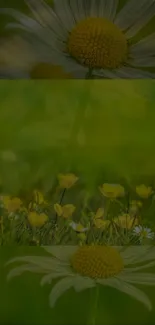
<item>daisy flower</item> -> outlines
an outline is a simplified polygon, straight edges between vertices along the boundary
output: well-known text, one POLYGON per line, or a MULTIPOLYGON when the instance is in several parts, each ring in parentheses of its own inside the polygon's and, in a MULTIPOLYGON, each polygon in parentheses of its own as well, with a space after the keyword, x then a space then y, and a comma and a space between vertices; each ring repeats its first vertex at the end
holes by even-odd
POLYGON ((140 239, 154 239, 155 235, 154 231, 153 233, 152 230, 150 228, 144 227, 140 225, 141 226, 136 226, 133 231, 133 234, 140 237, 140 239))
POLYGON ((53 0, 53 7, 50 7, 47 3, 42 0, 25 0, 33 16, 33 18, 27 16, 13 9, 1 9, 2 13, 9 14, 16 19, 17 23, 12 23, 8 25, 9 28, 22 29, 24 38, 29 41, 37 53, 36 62, 45 62, 57 66, 61 66, 65 69, 66 73, 71 73, 74 78, 106 78, 110 79, 117 78, 126 78, 130 79, 147 78, 155 78, 155 74, 146 71, 146 68, 155 67, 155 33, 135 42, 134 38, 147 24, 155 15, 155 0, 143 0, 139 1, 133 0, 128 0, 120 11, 118 11, 119 0, 70 0, 53 0))
POLYGON ((6 264, 9 264, 15 262, 21 262, 25 263, 9 271, 8 276, 8 280, 15 276, 21 275, 23 272, 28 271, 36 273, 44 274, 41 280, 41 285, 50 284, 55 279, 57 279, 57 283, 53 285, 52 289, 49 296, 49 302, 51 307, 54 307, 56 302, 62 294, 72 287, 78 292, 94 287, 98 285, 107 286, 114 288, 136 299, 145 305, 151 311, 152 306, 150 301, 146 294, 134 285, 138 284, 149 286, 155 285, 155 274, 142 272, 141 270, 155 265, 155 247, 145 246, 114 247, 110 246, 101 246, 95 245, 93 246, 50 246, 42 247, 52 256, 27 256, 15 257, 6 264))

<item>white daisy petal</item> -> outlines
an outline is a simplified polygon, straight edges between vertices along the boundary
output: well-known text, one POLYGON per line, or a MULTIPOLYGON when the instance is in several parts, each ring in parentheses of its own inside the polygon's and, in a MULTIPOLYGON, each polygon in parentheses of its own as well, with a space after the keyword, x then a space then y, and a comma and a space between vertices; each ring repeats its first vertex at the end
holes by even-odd
POLYGON ((0 9, 0 13, 12 16, 15 19, 19 22, 24 26, 32 30, 39 27, 39 24, 33 19, 15 10, 10 8, 8 9, 2 9, 4 8, 0 9))
MULTIPOLYGON (((82 20, 82 19, 86 18, 87 13, 86 9, 88 8, 87 4, 85 0, 74 0, 72 1, 77 1, 78 5, 79 18, 82 20)), ((72 0, 69 1, 71 2, 72 0)))
POLYGON ((98 77, 112 79, 146 79, 150 78, 153 79, 155 78, 155 74, 147 72, 148 71, 143 71, 139 69, 137 69, 130 67, 122 67, 122 68, 111 70, 102 69, 98 70, 96 68, 93 72, 93 75, 98 77))
POLYGON ((41 287, 42 286, 46 284, 51 284, 53 279, 55 279, 63 277, 70 276, 70 273, 65 270, 64 271, 54 272, 48 274, 43 277, 42 278, 40 282, 41 287))
POLYGON ((34 16, 41 25, 45 28, 45 27, 48 28, 48 27, 52 29, 59 37, 66 37, 67 33, 67 32, 64 27, 59 20, 55 13, 50 6, 47 5, 45 1, 41 0, 25 0, 28 6, 32 12, 34 16))
POLYGON ((45 273, 45 270, 42 270, 41 268, 34 265, 28 264, 27 264, 14 268, 10 271, 9 272, 7 276, 7 279, 8 281, 12 279, 13 277, 18 276, 19 276, 25 272, 40 273, 45 273))
POLYGON ((132 264, 137 263, 137 260, 142 257, 147 256, 148 252, 150 248, 150 246, 130 246, 128 247, 124 247, 124 251, 123 249, 120 253, 123 259, 124 263, 124 265, 128 265, 132 264))
POLYGON ((78 246, 43 246, 43 247, 46 251, 54 256, 58 259, 62 261, 64 261, 68 263, 69 263, 69 261, 71 257, 77 250, 78 246))
POLYGON ((153 6, 149 8, 144 12, 143 16, 140 17, 135 23, 126 33, 126 37, 129 39, 135 36, 154 16, 155 14, 155 2, 151 5, 153 6))
POLYGON ((71 0, 70 3, 70 7, 72 11, 73 16, 75 20, 75 22, 78 22, 81 18, 80 14, 81 16, 81 14, 79 10, 78 1, 79 0, 71 0))
POLYGON ((124 281, 127 282, 138 284, 147 285, 155 285, 155 274, 147 273, 128 273, 126 274, 122 274, 119 276, 116 277, 119 278, 119 279, 124 281))
POLYGON ((149 79, 147 78, 153 79, 155 78, 155 74, 151 73, 149 73, 149 72, 134 68, 130 67, 122 67, 122 68, 115 70, 115 72, 117 76, 117 78, 132 79, 149 79))
POLYGON ((95 287, 96 284, 94 280, 90 278, 86 278, 79 275, 77 275, 74 279, 74 288, 76 292, 78 292, 82 291, 86 289, 95 287))
POLYGON ((140 58, 142 57, 155 55, 155 32, 147 37, 142 39, 142 40, 135 44, 130 47, 130 55, 133 56, 135 57, 133 58, 140 58))
POLYGON ((155 5, 154 1, 150 0, 143 0, 139 1, 131 0, 126 2, 127 3, 118 14, 116 17, 115 22, 120 28, 124 31, 130 28, 131 28, 130 33, 134 35, 134 32, 137 32, 138 28, 139 21, 141 25, 139 28, 142 28, 155 13, 155 5))
POLYGON ((94 17, 98 15, 98 5, 100 3, 94 0, 90 0, 90 17, 94 17))
POLYGON ((124 273, 136 272, 136 271, 149 268, 155 265, 155 261, 153 261, 144 265, 138 266, 134 268, 125 268, 124 273))
POLYGON ((116 0, 100 0, 100 1, 98 0, 99 4, 99 15, 97 16, 102 17, 104 17, 110 19, 112 21, 113 21, 116 15, 117 10, 118 6, 118 2, 120 1, 116 0))
POLYGON ((100 69, 94 69, 93 71, 93 75, 94 77, 98 77, 108 79, 115 79, 119 78, 114 70, 100 69))
POLYGON ((6 265, 8 265, 15 262, 24 262, 31 263, 31 264, 41 268, 48 271, 49 269, 49 271, 54 270, 52 271, 59 269, 61 264, 60 261, 55 259, 51 257, 50 258, 42 256, 24 256, 22 257, 18 257, 14 258, 9 261, 8 261, 6 265))
POLYGON ((148 261, 155 260, 155 247, 153 246, 149 248, 146 254, 141 255, 138 257, 137 258, 137 263, 142 263, 148 261))
POLYGON ((122 252, 121 251, 121 255, 125 262, 125 265, 135 264, 142 263, 148 261, 155 260, 155 247, 153 246, 132 246, 126 249, 122 252))
POLYGON ((97 284, 98 283, 102 285, 109 286, 118 290, 134 298, 142 303, 150 310, 152 309, 152 305, 149 299, 146 294, 142 291, 138 289, 134 286, 130 285, 130 284, 116 278, 111 278, 113 279, 109 279, 97 280, 97 284))
POLYGON ((61 296, 61 295, 71 288, 73 285, 74 287, 74 277, 66 277, 62 279, 57 282, 53 288, 50 294, 49 299, 49 303, 51 308, 52 308, 56 305, 55 304, 57 301, 61 296))
POLYGON ((54 8, 57 15, 60 19, 62 23, 69 32, 73 27, 75 24, 74 16, 73 15, 71 9, 67 0, 58 0, 54 1, 54 8))

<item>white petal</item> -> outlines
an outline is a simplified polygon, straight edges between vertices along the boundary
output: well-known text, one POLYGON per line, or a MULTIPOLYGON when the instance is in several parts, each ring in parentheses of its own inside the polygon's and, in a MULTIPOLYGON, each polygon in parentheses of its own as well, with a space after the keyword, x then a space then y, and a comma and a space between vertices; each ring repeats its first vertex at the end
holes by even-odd
POLYGON ((78 275, 74 277, 74 288, 76 292, 79 292, 89 288, 92 288, 96 286, 96 284, 94 280, 90 278, 86 278, 78 275))
POLYGON ((60 269, 63 262, 61 263, 57 260, 51 257, 50 258, 41 256, 25 256, 21 257, 17 257, 12 259, 5 264, 8 265, 15 262, 25 262, 29 263, 34 266, 40 267, 42 269, 46 271, 50 271, 52 270, 54 271, 60 269))
MULTIPOLYGON (((56 14, 59 18, 62 24, 66 29, 66 30, 71 31, 75 24, 75 20, 73 15, 68 1, 61 0, 58 0, 54 1, 54 7, 56 14)), ((73 1, 75 0, 71 0, 73 1)))
POLYGON ((155 32, 147 37, 142 39, 142 40, 135 44, 131 46, 130 47, 130 55, 133 56, 135 57, 133 58, 140 58, 142 57, 155 55, 155 32))
POLYGON ((90 3, 88 8, 88 2, 87 2, 83 0, 72 0, 70 1, 70 5, 72 12, 72 14, 75 20, 75 22, 78 22, 83 19, 89 15, 88 13, 90 8, 90 3))
POLYGON ((150 261, 155 259, 155 248, 150 246, 132 246, 125 249, 121 253, 121 255, 124 261, 125 265, 128 265, 141 263, 147 261, 151 260, 150 261))
POLYGON ((94 77, 98 77, 106 79, 116 79, 120 77, 117 77, 117 75, 114 70, 100 69, 94 69, 93 71, 93 75, 94 77))
POLYGON ((118 2, 120 1, 116 0, 100 0, 99 2, 99 0, 95 2, 99 3, 99 8, 98 12, 99 12, 98 16, 100 17, 104 17, 110 19, 112 21, 113 21, 116 15, 117 8, 118 6, 118 2))
POLYGON ((78 247, 79 246, 43 246, 43 247, 46 251, 54 256, 58 259, 62 261, 64 261, 68 263, 69 265, 69 261, 73 254, 77 251, 78 247))
POLYGON ((124 271, 126 273, 131 272, 129 273, 133 272, 137 272, 136 271, 149 268, 155 265, 155 261, 152 261, 152 262, 144 264, 145 265, 141 265, 134 268, 130 268, 129 266, 129 268, 125 268, 124 271))
POLYGON ((46 272, 39 267, 29 264, 24 264, 26 265, 23 265, 13 269, 10 271, 9 272, 7 276, 7 280, 9 280, 16 276, 20 276, 21 274, 25 272, 40 273, 44 273, 46 272))
POLYGON ((61 296, 61 295, 71 288, 74 284, 74 277, 67 277, 65 278, 64 278, 58 281, 53 288, 50 294, 49 299, 49 303, 51 308, 52 308, 56 305, 55 304, 57 301, 61 296))
POLYGON ((146 56, 146 57, 133 58, 128 60, 127 63, 132 66, 137 67, 155 67, 155 57, 150 57, 146 56))
POLYGON ((57 16, 50 6, 46 5, 48 4, 42 0, 25 0, 28 6, 32 12, 34 16, 40 24, 42 24, 43 27, 48 27, 55 31, 55 33, 61 37, 66 37, 67 33, 66 29, 65 31, 65 26, 62 25, 57 16))
POLYGON ((130 285, 130 284, 118 279, 114 278, 110 279, 99 280, 97 281, 98 283, 106 286, 109 286, 118 290, 134 298, 142 303, 150 310, 152 309, 152 306, 150 301, 144 292, 138 289, 134 286, 130 285))
POLYGON ((19 22, 24 26, 29 28, 33 28, 32 29, 39 26, 39 24, 33 19, 25 15, 20 12, 18 12, 18 11, 11 8, 7 9, 3 8, 1 10, 0 8, 0 13, 12 16, 15 19, 19 22))
POLYGON ((69 272, 64 270, 65 271, 57 272, 53 272, 48 274, 43 277, 42 278, 40 282, 41 286, 45 285, 46 284, 51 284, 52 280, 55 279, 63 277, 70 276, 69 272))
POLYGON ((93 75, 101 78, 114 79, 150 79, 148 78, 153 79, 155 78, 155 74, 147 72, 148 71, 143 71, 139 69, 137 69, 130 67, 122 67, 122 68, 110 70, 104 69, 97 70, 97 69, 93 71, 93 75))
POLYGON ((155 285, 155 274, 147 273, 128 273, 124 274, 124 273, 119 276, 116 277, 119 278, 119 279, 124 281, 127 282, 138 284, 147 285, 155 285))
POLYGON ((151 73, 149 73, 149 72, 134 68, 130 67, 123 67, 125 68, 121 68, 117 70, 115 70, 115 72, 117 76, 117 78, 132 79, 153 79, 155 78, 155 74, 151 73))
POLYGON ((146 254, 147 254, 149 247, 150 246, 131 246, 127 247, 124 247, 124 251, 123 249, 120 253, 123 259, 124 263, 124 265, 130 265, 136 263, 137 259, 142 256, 146 254))
POLYGON ((154 246, 150 246, 149 248, 148 246, 148 249, 145 254, 138 256, 137 257, 137 261, 135 262, 139 263, 142 263, 148 261, 155 260, 155 248, 154 246))
POLYGON ((155 2, 151 0, 143 0, 139 1, 132 0, 128 1, 127 2, 127 3, 118 14, 116 17, 115 22, 122 30, 126 30, 129 29, 127 35, 129 37, 134 36, 137 31, 141 28, 154 16, 155 12, 155 2))

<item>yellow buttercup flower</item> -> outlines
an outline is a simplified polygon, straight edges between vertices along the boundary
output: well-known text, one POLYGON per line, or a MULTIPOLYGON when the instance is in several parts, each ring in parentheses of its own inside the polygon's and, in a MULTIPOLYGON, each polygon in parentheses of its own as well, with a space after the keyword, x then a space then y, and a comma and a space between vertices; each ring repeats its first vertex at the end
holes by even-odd
POLYGON ((104 229, 108 227, 110 225, 110 221, 109 220, 95 219, 94 220, 94 226, 99 229, 104 228, 104 229))
POLYGON ((35 190, 33 192, 33 198, 35 202, 39 205, 45 204, 49 204, 48 203, 45 199, 43 193, 39 192, 41 191, 35 190))
POLYGON ((143 184, 144 185, 140 185, 136 187, 136 192, 141 198, 145 199, 149 198, 149 197, 153 192, 152 187, 148 186, 148 187, 143 184))
POLYGON ((127 230, 131 229, 136 226, 139 225, 139 219, 138 217, 136 218, 131 217, 129 214, 125 214, 116 218, 114 218, 114 220, 115 224, 121 228, 125 229, 129 229, 127 230))
POLYGON ((102 219, 104 215, 104 208, 99 208, 93 218, 93 223, 95 227, 99 229, 101 228, 105 228, 109 225, 110 221, 108 220, 104 220, 102 219))
POLYGON ((72 187, 78 180, 78 177, 76 175, 72 174, 59 174, 58 176, 59 184, 61 188, 68 189, 72 187))
POLYGON ((48 216, 46 214, 42 213, 40 214, 34 211, 33 212, 29 212, 28 216, 28 220, 29 222, 32 227, 38 227, 38 228, 43 226, 47 221, 48 220, 48 216))
POLYGON ((59 204, 55 204, 54 207, 55 212, 56 212, 59 217, 62 217, 66 219, 70 218, 73 214, 76 208, 75 206, 71 204, 67 204, 63 206, 62 206, 59 204))
POLYGON ((7 213, 12 213, 13 211, 13 213, 19 210, 20 210, 20 207, 21 209, 23 203, 22 203, 21 199, 17 197, 3 196, 2 195, 1 200, 4 205, 4 208, 9 212, 7 213))
POLYGON ((104 215, 104 208, 99 208, 96 213, 94 217, 94 219, 99 219, 103 217, 104 215))
POLYGON ((122 197, 126 194, 125 193, 124 187, 118 184, 110 184, 106 183, 104 184, 100 187, 99 188, 101 192, 105 197, 113 199, 120 197, 122 197))

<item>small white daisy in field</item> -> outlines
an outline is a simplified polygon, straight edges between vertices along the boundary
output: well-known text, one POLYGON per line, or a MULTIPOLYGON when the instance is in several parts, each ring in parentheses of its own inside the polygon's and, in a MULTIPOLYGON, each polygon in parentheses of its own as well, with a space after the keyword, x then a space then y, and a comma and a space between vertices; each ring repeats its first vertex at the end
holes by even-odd
POLYGON ((94 246, 47 246, 43 247, 51 256, 23 256, 14 258, 7 263, 21 262, 25 263, 9 271, 8 276, 8 280, 15 276, 18 276, 27 271, 34 273, 38 273, 42 274, 41 285, 50 284, 57 279, 57 282, 53 286, 49 296, 49 303, 51 307, 54 307, 58 299, 68 290, 73 287, 76 292, 78 292, 100 286, 108 286, 128 295, 133 298, 142 303, 150 310, 153 308, 150 301, 146 294, 135 286, 140 284, 142 285, 151 286, 155 285, 155 274, 141 271, 155 265, 155 247, 145 246, 139 246, 119 247, 92 245, 94 246))
POLYGON ((33 16, 33 18, 27 16, 13 9, 1 9, 2 13, 11 15, 19 23, 11 23, 6 27, 10 28, 21 29, 23 32, 23 39, 27 40, 32 46, 36 53, 36 64, 40 62, 50 64, 54 66, 60 66, 74 78, 102 78, 109 79, 118 78, 136 79, 143 78, 155 78, 155 74, 146 70, 146 68, 155 67, 155 32, 136 42, 134 38, 148 23, 155 15, 155 0, 140 0, 142 1, 130 0, 126 1, 122 9, 118 11, 119 0, 64 0, 55 0, 52 7, 42 0, 25 0, 33 16))
POLYGON ((133 231, 133 234, 137 236, 139 236, 139 238, 143 240, 144 239, 154 239, 155 237, 155 233, 153 232, 152 231, 150 228, 144 227, 140 225, 138 226, 136 226, 133 231))

